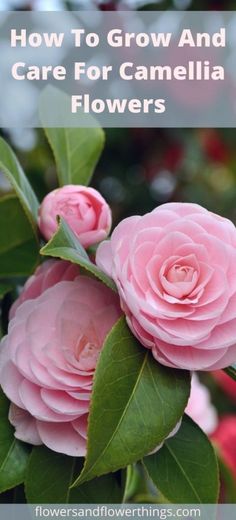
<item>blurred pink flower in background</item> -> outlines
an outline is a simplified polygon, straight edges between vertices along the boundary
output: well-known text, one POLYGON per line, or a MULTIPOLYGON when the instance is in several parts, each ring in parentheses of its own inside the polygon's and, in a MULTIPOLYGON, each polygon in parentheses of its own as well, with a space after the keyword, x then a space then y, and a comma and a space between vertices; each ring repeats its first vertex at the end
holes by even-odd
POLYGON ((42 201, 39 211, 38 225, 41 232, 45 239, 49 240, 56 231, 58 226, 57 220, 57 216, 63 217, 64 219, 80 240, 81 244, 86 248, 99 242, 105 239, 109 233, 111 226, 112 219, 111 215, 111 211, 107 203, 98 191, 90 187, 75 185, 67 185, 60 188, 56 189, 49 193, 42 201))
POLYGON ((212 373, 213 378, 215 379, 218 384, 223 390, 230 398, 230 399, 236 403, 236 381, 235 381, 223 371, 216 371, 212 373))
POLYGON ((87 422, 94 371, 106 336, 121 314, 118 296, 99 281, 82 275, 71 281, 57 281, 60 271, 62 276, 73 277, 76 273, 62 262, 48 262, 42 266, 23 292, 21 298, 23 302, 11 313, 14 317, 10 320, 8 335, 1 341, 0 364, 0 383, 5 393, 12 403, 10 407, 9 418, 16 430, 15 437, 35 445, 43 443, 52 450, 74 456, 83 456, 86 452, 87 422))
POLYGON ((122 306, 126 314, 128 325, 143 345, 152 350, 153 356, 162 364, 176 368, 195 370, 210 370, 223 368, 236 361, 236 227, 228 220, 212 213, 197 204, 183 203, 168 203, 143 216, 135 216, 124 219, 114 230, 110 240, 99 245, 96 257, 97 265, 113 278, 118 288, 122 306))
POLYGON ((191 384, 191 391, 189 400, 185 412, 187 414, 197 423, 204 432, 208 435, 214 432, 217 426, 218 422, 218 417, 217 412, 214 406, 212 405, 210 393, 206 386, 199 381, 198 376, 194 373, 192 377, 191 384))
POLYGON ((234 478, 236 481, 236 415, 225 415, 220 421, 218 427, 215 432, 211 435, 211 439, 216 445, 220 455, 224 461, 231 471, 234 478))

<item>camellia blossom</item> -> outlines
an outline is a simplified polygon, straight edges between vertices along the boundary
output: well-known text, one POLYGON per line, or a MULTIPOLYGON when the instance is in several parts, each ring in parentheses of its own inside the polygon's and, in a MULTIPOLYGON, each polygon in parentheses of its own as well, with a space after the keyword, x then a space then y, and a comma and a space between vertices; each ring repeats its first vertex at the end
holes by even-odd
MULTIPOLYGON (((0 383, 4 392, 11 401, 9 416, 10 422, 15 426, 15 435, 18 439, 35 445, 44 444, 54 451, 73 456, 84 456, 86 452, 87 422, 94 373, 99 355, 107 335, 121 314, 119 299, 115 293, 100 282, 89 277, 80 276, 72 281, 60 281, 42 292, 42 273, 37 273, 35 282, 31 282, 35 288, 34 297, 23 302, 13 312, 14 317, 10 321, 8 335, 1 341, 0 356, 0 383), (39 297, 36 297, 36 284, 38 280, 39 297)), ((48 273, 49 278, 52 270, 50 266, 48 273)))
POLYGON ((80 240, 81 244, 86 248, 99 242, 106 238, 110 230, 112 221, 110 208, 105 200, 98 191, 90 187, 75 185, 67 185, 60 188, 56 189, 49 193, 42 201, 39 211, 38 225, 41 232, 45 239, 49 240, 56 231, 58 226, 57 217, 61 215, 80 240))
POLYGON ((200 382, 197 375, 195 373, 192 375, 191 386, 191 391, 189 400, 185 412, 187 414, 194 420, 207 435, 212 434, 215 430, 218 424, 218 417, 217 412, 215 408, 211 402, 210 393, 207 387, 200 382))
POLYGON ((98 248, 96 258, 98 266, 111 276, 117 285, 121 300, 130 328, 143 345, 152 350, 153 356, 162 364, 176 368, 195 370, 209 370, 223 368, 234 362, 236 358, 236 228, 229 220, 212 213, 197 204, 181 203, 168 203, 143 216, 135 216, 125 219, 115 228, 110 241, 103 242, 98 248))

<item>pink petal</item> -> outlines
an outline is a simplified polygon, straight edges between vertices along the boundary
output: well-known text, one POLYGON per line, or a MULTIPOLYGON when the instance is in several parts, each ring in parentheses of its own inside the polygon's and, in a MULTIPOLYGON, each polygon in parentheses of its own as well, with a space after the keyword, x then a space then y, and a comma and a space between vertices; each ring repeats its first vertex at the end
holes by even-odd
POLYGON ((8 361, 5 365, 4 368, 1 372, 1 385, 4 392, 9 399, 15 404, 24 409, 24 405, 20 396, 19 392, 19 388, 24 379, 23 377, 12 362, 8 361))
POLYGON ((218 349, 222 348, 224 349, 235 345, 236 329, 236 318, 230 321, 220 324, 213 329, 209 337, 205 340, 200 343, 199 346, 200 349, 218 349))
POLYGON ((178 256, 185 257, 185 256, 193 253, 198 260, 198 262, 204 262, 207 266, 209 261, 208 256, 208 252, 206 248, 202 245, 198 243, 187 243, 189 244, 184 244, 176 247, 176 255, 178 256))
POLYGON ((157 242, 165 236, 165 233, 164 228, 162 228, 158 226, 154 226, 152 221, 152 227, 150 224, 150 227, 145 227, 138 224, 137 227, 142 229, 137 230, 135 234, 131 239, 130 244, 130 255, 135 255, 135 253, 138 247, 146 243, 152 243, 154 247, 156 246, 157 242))
POLYGON ((216 370, 220 369, 225 368, 232 364, 235 364, 236 360, 236 345, 234 344, 235 345, 231 345, 223 355, 221 359, 220 360, 215 362, 210 368, 212 370, 216 370))
POLYGON ((176 231, 174 231, 165 236, 161 240, 156 246, 155 251, 156 254, 161 256, 163 259, 163 261, 170 257, 171 256, 176 256, 176 250, 180 245, 184 245, 193 243, 192 239, 187 235, 181 232, 176 231))
POLYGON ((171 233, 181 233, 191 238, 192 241, 194 241, 195 237, 204 231, 201 225, 197 224, 194 218, 193 222, 189 219, 183 218, 179 218, 177 219, 173 219, 172 222, 165 226, 165 234, 167 235, 171 233))
POLYGON ((220 267, 222 269, 226 272, 228 268, 230 255, 229 254, 229 247, 223 242, 216 237, 212 235, 208 235, 207 233, 198 234, 200 235, 195 236, 194 241, 199 244, 204 246, 208 252, 209 264, 211 267, 216 266, 220 267))
MULTIPOLYGON (((181 367, 182 369, 195 370, 210 370, 218 361, 222 359, 223 355, 227 352, 227 349, 201 350, 195 347, 186 347, 176 346, 167 345, 158 341, 156 342, 157 346, 152 351, 155 358, 159 361, 159 354, 164 355, 166 360, 167 360, 166 364, 175 368, 181 367)), ((161 362, 163 363, 163 358, 160 356, 162 360, 161 362)))
POLYGON ((195 345, 201 341, 205 340, 211 332, 213 328, 218 322, 218 318, 206 320, 201 321, 201 327, 199 327, 199 323, 195 321, 192 321, 190 316, 190 318, 180 318, 173 321, 163 319, 159 320, 159 324, 166 334, 166 338, 170 338, 168 342, 174 345, 188 345, 190 344, 195 345))
POLYGON ((36 420, 26 411, 11 403, 9 411, 9 420, 11 424, 15 427, 15 437, 20 440, 34 445, 41 445, 42 441, 39 435, 36 424, 36 420))
POLYGON ((23 406, 28 410, 31 415, 37 419, 44 421, 57 422, 70 421, 71 419, 70 415, 56 413, 47 406, 42 400, 41 395, 40 388, 25 379, 20 385, 19 390, 20 397, 23 403, 23 406))
POLYGON ((43 443, 51 450, 71 456, 76 457, 81 457, 85 456, 86 452, 86 442, 84 438, 76 432, 71 423, 57 423, 57 424, 46 422, 37 421, 37 428, 41 439, 43 443))
POLYGON ((96 263, 98 267, 104 271, 104 273, 108 274, 108 276, 112 276, 112 266, 113 260, 110 240, 106 240, 100 244, 97 249, 96 256, 96 263))
POLYGON ((86 440, 87 438, 88 418, 88 414, 84 415, 83 415, 74 421, 72 423, 73 428, 86 440))
POLYGON ((134 277, 142 292, 148 290, 150 283, 147 276, 146 271, 146 264, 149 262, 153 255, 155 247, 155 243, 145 242, 144 244, 139 246, 135 252, 135 255, 131 257, 131 265, 132 273, 134 277))
POLYGON ((230 243, 231 241, 231 234, 233 229, 235 234, 235 228, 233 224, 227 219, 223 219, 222 220, 212 218, 213 214, 209 213, 210 214, 202 214, 191 216, 189 216, 189 219, 200 225, 208 234, 216 237, 217 239, 222 240, 223 243, 227 242, 230 243))
POLYGON ((81 401, 74 399, 65 392, 57 390, 50 390, 43 388, 41 391, 41 396, 44 403, 52 410, 57 413, 62 414, 77 416, 86 413, 88 410, 88 405, 87 401, 81 401))
POLYGON ((186 203, 182 204, 178 202, 177 203, 173 202, 170 203, 166 203, 163 208, 163 206, 161 206, 152 211, 154 212, 152 213, 160 213, 167 210, 173 212, 177 217, 181 216, 183 217, 200 213, 207 214, 208 212, 206 209, 199 205, 194 203, 186 203))

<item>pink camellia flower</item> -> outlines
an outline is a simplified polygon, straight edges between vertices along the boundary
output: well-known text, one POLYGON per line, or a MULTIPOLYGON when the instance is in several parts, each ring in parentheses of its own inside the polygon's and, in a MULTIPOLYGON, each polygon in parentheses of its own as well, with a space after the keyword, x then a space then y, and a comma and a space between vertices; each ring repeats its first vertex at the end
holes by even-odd
POLYGON ((212 434, 215 430, 217 426, 218 422, 218 417, 217 412, 214 406, 212 405, 210 397, 210 393, 207 387, 200 382, 195 372, 192 377, 191 384, 191 391, 189 400, 185 412, 187 414, 194 420, 207 435, 212 434))
POLYGON ((35 272, 27 281, 20 295, 11 307, 9 316, 11 320, 15 315, 17 308, 25 301, 30 299, 34 299, 39 296, 50 287, 54 286, 56 284, 61 281, 70 281, 75 279, 79 274, 79 269, 78 265, 72 263, 67 261, 59 260, 47 260, 37 268, 35 272))
MULTIPOLYGON (((118 298, 115 293, 100 282, 85 276, 80 276, 72 281, 61 281, 42 292, 42 272, 35 277, 39 287, 34 286, 33 297, 31 292, 30 297, 15 309, 14 318, 10 320, 8 335, 1 341, 0 358, 0 384, 11 402, 9 418, 16 430, 15 437, 35 445, 43 443, 54 451, 73 456, 83 456, 86 452, 87 420, 94 373, 98 358, 106 336, 121 314, 118 298), (37 290, 42 294, 35 298, 37 290)), ((52 272, 51 266, 48 271, 49 279, 52 272)))
POLYGON ((90 187, 75 185, 67 185, 51 192, 45 197, 40 206, 38 222, 39 228, 46 240, 50 239, 57 229, 57 216, 63 217, 66 222, 78 237, 81 243, 85 248, 104 240, 107 236, 111 227, 111 211, 107 203, 98 191, 90 187))
POLYGON ((126 314, 128 325, 143 345, 152 350, 154 357, 162 364, 177 368, 195 370, 209 370, 223 368, 236 361, 236 228, 229 220, 212 213, 198 205, 185 203, 168 203, 143 216, 133 216, 122 221, 115 229, 110 240, 102 243, 98 248, 96 262, 106 273, 112 277, 117 285, 123 308, 126 314))

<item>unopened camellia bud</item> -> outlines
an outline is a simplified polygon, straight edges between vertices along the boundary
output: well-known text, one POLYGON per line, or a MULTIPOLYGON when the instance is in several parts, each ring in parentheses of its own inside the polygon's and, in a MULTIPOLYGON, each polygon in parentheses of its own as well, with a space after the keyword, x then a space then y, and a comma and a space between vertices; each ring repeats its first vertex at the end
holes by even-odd
POLYGON ((111 211, 107 203, 98 191, 90 187, 75 185, 67 185, 60 188, 56 189, 49 193, 43 200, 39 210, 39 214, 38 223, 40 231, 46 240, 50 239, 57 229, 57 216, 63 217, 63 218, 78 237, 82 245, 86 248, 92 245, 100 242, 106 238, 111 228, 111 211))

